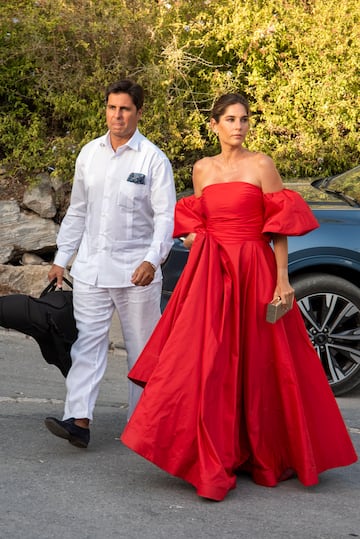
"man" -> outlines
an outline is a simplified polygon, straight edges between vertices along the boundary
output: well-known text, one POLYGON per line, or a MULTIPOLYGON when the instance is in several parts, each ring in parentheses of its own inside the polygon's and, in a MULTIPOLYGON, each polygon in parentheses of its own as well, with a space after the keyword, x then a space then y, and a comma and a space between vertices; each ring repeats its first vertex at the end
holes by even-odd
MULTIPOLYGON (((109 86, 106 92, 106 119, 108 132, 84 146, 77 159, 70 205, 61 225, 57 240, 58 251, 48 275, 49 280, 57 278, 57 285, 61 288, 64 270, 76 251, 76 257, 72 267, 74 312, 79 336, 71 349, 72 365, 66 380, 67 392, 63 421, 50 417, 45 419, 46 426, 54 435, 66 439, 77 447, 87 448, 90 437, 89 423, 92 419, 100 382, 106 369, 109 340, 109 330, 114 309, 118 311, 128 358, 128 369, 132 367, 160 317, 160 303, 162 276, 160 265, 166 258, 172 244, 173 216, 176 197, 171 165, 164 153, 140 133, 137 126, 142 114, 143 92, 142 87, 129 80, 121 80, 109 86)), ((142 389, 129 381, 129 417, 135 407, 142 389)))

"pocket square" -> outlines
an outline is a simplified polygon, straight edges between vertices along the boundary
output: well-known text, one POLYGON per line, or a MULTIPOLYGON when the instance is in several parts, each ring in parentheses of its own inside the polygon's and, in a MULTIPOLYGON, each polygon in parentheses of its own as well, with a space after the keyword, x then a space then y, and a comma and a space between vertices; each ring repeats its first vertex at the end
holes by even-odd
POLYGON ((128 182, 131 182, 137 184, 145 184, 145 175, 141 173, 137 173, 131 172, 133 173, 130 173, 127 179, 128 182))

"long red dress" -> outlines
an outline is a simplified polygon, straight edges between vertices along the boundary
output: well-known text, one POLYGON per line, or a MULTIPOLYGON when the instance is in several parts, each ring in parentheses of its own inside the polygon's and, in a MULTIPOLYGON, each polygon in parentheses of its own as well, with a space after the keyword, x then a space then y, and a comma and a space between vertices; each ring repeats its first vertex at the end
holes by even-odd
POLYGON ((140 400, 121 437, 124 444, 169 473, 184 479, 195 486, 200 496, 220 501, 236 484, 236 472, 243 470, 250 473, 257 484, 274 486, 294 471, 304 486, 318 483, 318 474, 327 469, 351 464, 358 459, 318 357, 310 342, 297 304, 274 325, 265 321, 266 305, 272 298, 275 287, 276 273, 275 257, 269 242, 271 232, 289 235, 303 234, 317 227, 318 223, 302 198, 295 192, 285 189, 277 193, 265 194, 256 186, 240 181, 206 186, 200 198, 190 197, 182 199, 177 205, 174 237, 195 231, 197 235, 190 252, 189 259, 162 317, 149 341, 129 375, 133 381, 145 387, 140 400))

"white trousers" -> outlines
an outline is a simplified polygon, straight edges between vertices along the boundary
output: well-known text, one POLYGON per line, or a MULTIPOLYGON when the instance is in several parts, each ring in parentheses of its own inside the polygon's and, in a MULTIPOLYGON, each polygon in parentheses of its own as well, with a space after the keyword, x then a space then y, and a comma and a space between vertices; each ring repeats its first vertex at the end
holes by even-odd
MULTIPOLYGON (((72 366, 66 379, 67 392, 63 419, 74 418, 84 418, 93 419, 93 412, 98 395, 100 383, 106 369, 109 344, 109 331, 114 310, 118 313, 127 354, 128 369, 131 369, 145 345, 161 315, 160 308, 161 282, 152 283, 147 286, 136 286, 124 288, 101 288, 85 284, 74 279, 73 286, 73 294, 74 314, 78 331, 78 337, 71 349, 72 366)), ((129 390, 128 399, 129 404, 128 419, 132 413, 142 392, 142 388, 129 381, 128 386, 129 390)))

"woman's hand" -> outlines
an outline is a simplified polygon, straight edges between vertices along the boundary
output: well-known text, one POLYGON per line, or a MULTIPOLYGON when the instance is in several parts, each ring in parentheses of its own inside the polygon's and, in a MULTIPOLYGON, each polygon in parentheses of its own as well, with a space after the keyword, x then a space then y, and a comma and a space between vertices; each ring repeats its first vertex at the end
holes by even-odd
POLYGON ((283 305, 289 310, 292 308, 295 296, 295 292, 293 288, 290 284, 289 282, 278 283, 274 291, 273 300, 279 299, 280 297, 281 301, 282 305, 283 305))

